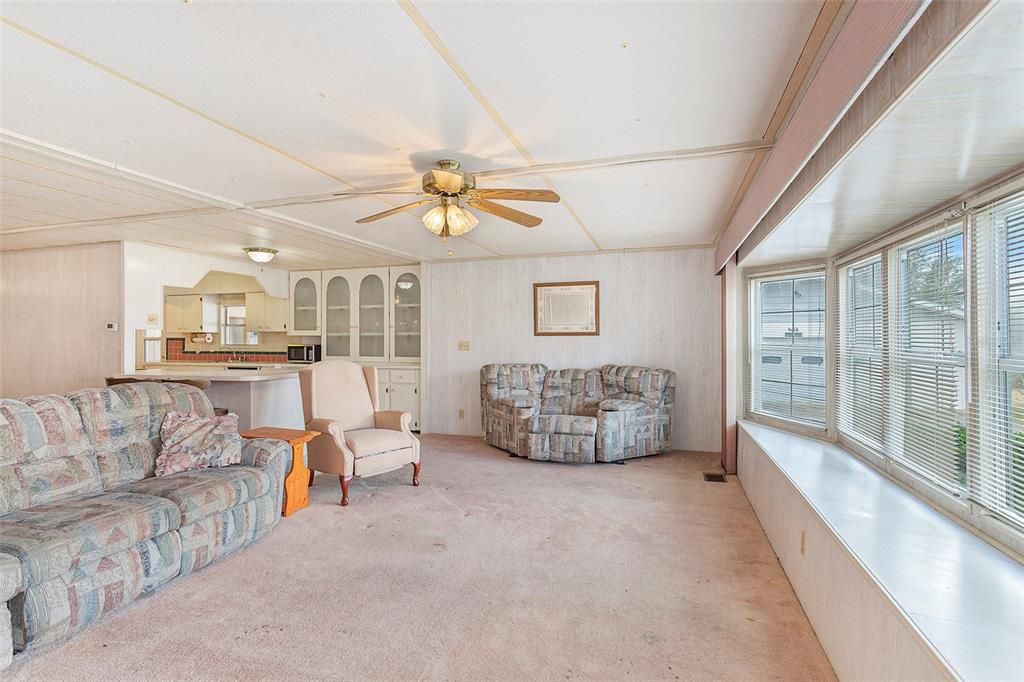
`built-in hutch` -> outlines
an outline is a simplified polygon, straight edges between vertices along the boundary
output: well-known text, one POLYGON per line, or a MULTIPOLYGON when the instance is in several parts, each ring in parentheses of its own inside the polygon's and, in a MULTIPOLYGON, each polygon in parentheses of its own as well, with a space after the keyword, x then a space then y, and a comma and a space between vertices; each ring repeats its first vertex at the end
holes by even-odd
POLYGON ((323 360, 327 361, 340 359, 378 367, 380 409, 408 411, 413 415, 413 429, 418 431, 420 415, 419 399, 422 311, 422 296, 419 265, 356 269, 291 272, 288 317, 289 335, 321 338, 323 360))

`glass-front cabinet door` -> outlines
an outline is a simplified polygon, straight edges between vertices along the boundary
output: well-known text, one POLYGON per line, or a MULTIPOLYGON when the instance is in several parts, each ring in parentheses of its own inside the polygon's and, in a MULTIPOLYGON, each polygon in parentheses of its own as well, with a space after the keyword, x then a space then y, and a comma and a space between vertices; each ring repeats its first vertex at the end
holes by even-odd
POLYGON ((320 299, 321 271, 297 271, 289 273, 290 285, 290 297, 288 333, 292 335, 319 335, 321 331, 320 299))
POLYGON ((388 358, 386 279, 386 268, 382 272, 364 271, 359 280, 358 303, 358 358, 365 360, 384 360, 388 358))
POLYGON ((419 361, 421 354, 421 290, 418 267, 390 267, 391 295, 390 299, 391 325, 391 361, 419 361))
POLYGON ((352 292, 354 288, 349 274, 339 271, 323 271, 324 292, 324 323, 323 356, 329 358, 351 358, 353 354, 352 334, 355 328, 352 306, 352 292))

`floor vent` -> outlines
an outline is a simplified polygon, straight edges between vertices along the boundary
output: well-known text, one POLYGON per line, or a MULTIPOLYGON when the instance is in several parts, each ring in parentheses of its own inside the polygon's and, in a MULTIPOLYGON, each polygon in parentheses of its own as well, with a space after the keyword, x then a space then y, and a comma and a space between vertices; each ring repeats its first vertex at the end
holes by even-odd
POLYGON ((724 483, 727 481, 725 474, 720 473, 708 472, 704 472, 703 477, 705 482, 724 483))

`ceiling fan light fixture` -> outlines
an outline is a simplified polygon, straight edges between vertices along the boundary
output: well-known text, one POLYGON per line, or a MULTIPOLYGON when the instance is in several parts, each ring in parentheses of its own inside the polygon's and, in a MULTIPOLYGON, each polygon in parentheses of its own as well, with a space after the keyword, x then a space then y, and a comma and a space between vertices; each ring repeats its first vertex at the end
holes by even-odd
POLYGON ((278 252, 276 249, 261 247, 247 247, 243 249, 251 260, 257 263, 267 263, 271 261, 278 252))
POLYGON ((449 232, 453 236, 460 236, 465 234, 472 230, 479 222, 477 218, 467 211, 456 205, 451 204, 447 207, 446 216, 449 232))
POLYGON ((444 206, 436 206, 430 210, 423 216, 422 221, 426 228, 436 235, 440 235, 445 226, 446 213, 444 206))

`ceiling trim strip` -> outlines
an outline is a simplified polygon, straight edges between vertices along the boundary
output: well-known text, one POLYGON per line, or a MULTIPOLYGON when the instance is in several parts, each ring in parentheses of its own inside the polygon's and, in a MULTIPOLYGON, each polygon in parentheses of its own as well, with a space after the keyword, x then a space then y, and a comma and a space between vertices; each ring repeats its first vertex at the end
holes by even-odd
POLYGON ((995 0, 961 0, 957 2, 938 2, 930 4, 920 18, 823 142, 814 155, 761 218, 737 249, 740 264, 777 228, 785 222, 896 107, 967 33, 997 4, 995 0))
POLYGON ((857 2, 809 86, 785 130, 741 200, 718 245, 715 256, 716 272, 731 257, 812 156, 905 35, 927 5, 927 0, 891 0, 887 2, 857 2))
MULTIPOLYGON (((537 166, 536 160, 524 146, 506 122, 465 71, 426 20, 418 11, 410 0, 396 0, 402 9, 418 28, 421 33, 459 79, 478 103, 490 117, 495 124, 509 140, 530 166, 537 166)), ((563 197, 562 204, 584 232, 596 249, 601 250, 601 245, 563 197)), ((550 179, 542 175, 541 179, 550 190, 557 191, 550 179)))

